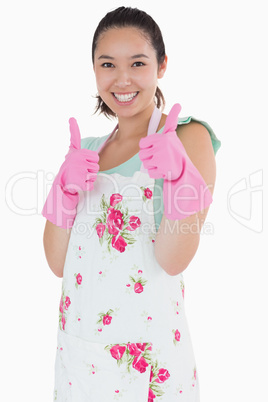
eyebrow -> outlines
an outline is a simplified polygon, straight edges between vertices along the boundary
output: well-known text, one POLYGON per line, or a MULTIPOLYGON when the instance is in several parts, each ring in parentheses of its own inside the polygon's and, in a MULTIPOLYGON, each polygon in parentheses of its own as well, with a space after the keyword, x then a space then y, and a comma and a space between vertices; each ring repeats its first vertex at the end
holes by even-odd
MULTIPOLYGON (((145 58, 149 59, 149 57, 144 54, 137 54, 132 56, 131 55, 130 59, 145 58)), ((105 59, 114 60, 114 58, 108 55, 102 55, 97 59, 105 59)))

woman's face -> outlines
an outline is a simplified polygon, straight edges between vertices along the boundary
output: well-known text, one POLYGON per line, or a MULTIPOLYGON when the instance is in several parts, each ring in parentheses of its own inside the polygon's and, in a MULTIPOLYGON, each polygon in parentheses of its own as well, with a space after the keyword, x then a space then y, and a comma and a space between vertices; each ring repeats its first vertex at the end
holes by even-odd
POLYGON ((94 57, 94 68, 98 92, 101 98, 118 117, 131 117, 146 109, 154 107, 154 98, 157 85, 157 79, 163 77, 166 69, 166 59, 162 66, 158 67, 158 64, 155 50, 140 32, 135 28, 130 27, 126 28, 111 29, 100 36, 96 49, 94 57))

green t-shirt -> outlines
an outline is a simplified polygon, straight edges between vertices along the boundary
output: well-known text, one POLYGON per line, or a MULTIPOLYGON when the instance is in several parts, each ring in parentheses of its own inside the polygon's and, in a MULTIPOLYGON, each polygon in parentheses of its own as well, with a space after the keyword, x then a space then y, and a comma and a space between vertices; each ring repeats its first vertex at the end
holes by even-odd
MULTIPOLYGON (((138 153, 131 158, 125 162, 111 169, 101 172, 108 174, 117 173, 123 176, 133 176, 133 174, 141 168, 141 161, 138 153)), ((164 208, 163 203, 162 191, 163 187, 163 179, 155 179, 154 198, 154 215, 156 230, 157 231, 160 225, 163 213, 164 208)), ((207 129, 210 135, 215 156, 220 147, 221 143, 208 123, 197 119, 191 116, 178 119, 178 125, 188 124, 193 121, 200 123, 207 129)), ((110 134, 100 137, 89 137, 81 139, 81 148, 89 149, 95 151, 96 151, 103 142, 108 138, 110 134)), ((157 132, 161 133, 163 131, 164 127, 163 127, 157 132)))

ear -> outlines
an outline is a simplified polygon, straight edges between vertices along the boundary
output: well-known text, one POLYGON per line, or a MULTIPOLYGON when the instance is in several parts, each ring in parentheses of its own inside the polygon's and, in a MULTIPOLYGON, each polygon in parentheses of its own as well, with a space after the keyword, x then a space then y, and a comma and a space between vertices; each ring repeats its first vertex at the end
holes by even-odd
POLYGON ((167 62, 168 58, 166 54, 165 57, 164 61, 159 67, 158 74, 158 78, 162 78, 164 75, 167 68, 167 62))

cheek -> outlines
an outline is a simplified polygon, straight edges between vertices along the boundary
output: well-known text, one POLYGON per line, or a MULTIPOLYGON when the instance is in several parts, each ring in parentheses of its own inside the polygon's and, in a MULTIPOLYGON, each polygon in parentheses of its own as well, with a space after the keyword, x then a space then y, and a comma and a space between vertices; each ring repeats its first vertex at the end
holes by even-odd
POLYGON ((112 79, 111 75, 110 75, 106 73, 106 74, 101 71, 96 71, 95 74, 97 88, 99 91, 107 89, 111 85, 112 79))
POLYGON ((154 87, 157 85, 157 71, 154 70, 156 69, 147 69, 142 75, 138 76, 136 82, 139 83, 139 86, 144 89, 154 87))

